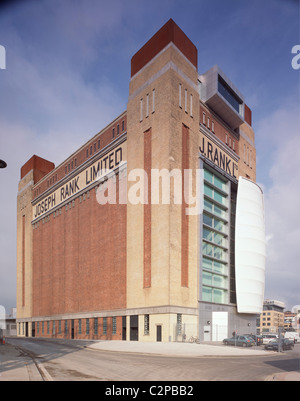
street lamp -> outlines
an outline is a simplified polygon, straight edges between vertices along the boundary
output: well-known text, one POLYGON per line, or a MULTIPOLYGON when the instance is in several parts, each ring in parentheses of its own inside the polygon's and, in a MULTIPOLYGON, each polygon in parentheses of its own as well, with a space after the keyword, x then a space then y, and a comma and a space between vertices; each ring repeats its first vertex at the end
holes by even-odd
POLYGON ((7 167, 7 163, 5 161, 1 160, 0 161, 0 168, 6 168, 7 167))

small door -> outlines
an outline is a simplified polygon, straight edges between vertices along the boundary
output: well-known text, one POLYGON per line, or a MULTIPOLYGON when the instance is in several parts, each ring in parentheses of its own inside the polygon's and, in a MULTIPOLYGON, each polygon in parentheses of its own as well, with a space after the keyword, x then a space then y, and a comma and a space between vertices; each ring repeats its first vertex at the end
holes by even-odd
POLYGON ((161 342, 162 340, 162 327, 161 325, 157 325, 156 328, 156 340, 157 342, 161 342))
POLYGON ((130 341, 138 341, 138 315, 133 315, 135 316, 130 316, 130 341))
POLYGON ((27 338, 29 334, 28 329, 28 322, 26 322, 25 325, 25 335, 27 338))
POLYGON ((71 339, 74 339, 75 337, 75 326, 74 328, 75 324, 74 326, 74 320, 71 320, 71 339))
POLYGON ((123 316, 122 319, 122 340, 125 341, 126 341, 126 316, 123 316))
POLYGON ((32 337, 35 337, 35 322, 32 322, 32 337))

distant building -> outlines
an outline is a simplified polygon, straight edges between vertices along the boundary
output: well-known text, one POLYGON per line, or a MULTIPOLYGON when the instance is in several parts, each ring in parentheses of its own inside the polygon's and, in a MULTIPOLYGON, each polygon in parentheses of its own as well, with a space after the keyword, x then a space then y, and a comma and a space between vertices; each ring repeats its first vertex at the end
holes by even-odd
POLYGON ((283 302, 275 300, 265 300, 263 306, 263 311, 260 315, 259 330, 260 334, 269 333, 277 333, 279 328, 279 327, 284 328, 284 311, 285 305, 283 302))

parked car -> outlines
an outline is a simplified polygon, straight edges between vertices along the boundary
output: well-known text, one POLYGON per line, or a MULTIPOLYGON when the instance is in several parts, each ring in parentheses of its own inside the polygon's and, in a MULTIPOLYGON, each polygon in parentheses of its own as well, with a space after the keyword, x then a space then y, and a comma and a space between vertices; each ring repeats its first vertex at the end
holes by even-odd
MULTIPOLYGON (((283 350, 290 350, 294 348, 294 343, 288 339, 281 339, 280 342, 282 351, 283 350)), ((271 350, 278 351, 279 341, 277 338, 276 340, 272 340, 267 344, 265 345, 265 349, 267 350, 271 350)))
POLYGON ((274 334, 263 334, 262 336, 263 340, 263 344, 268 344, 270 341, 278 338, 278 336, 274 334))
POLYGON ((251 338, 244 335, 240 335, 233 337, 224 339, 223 342, 226 345, 233 345, 246 347, 250 347, 254 345, 255 345, 255 341, 251 338))
POLYGON ((245 336, 252 338, 255 342, 256 345, 261 345, 263 344, 263 340, 262 336, 251 334, 245 334, 245 336))

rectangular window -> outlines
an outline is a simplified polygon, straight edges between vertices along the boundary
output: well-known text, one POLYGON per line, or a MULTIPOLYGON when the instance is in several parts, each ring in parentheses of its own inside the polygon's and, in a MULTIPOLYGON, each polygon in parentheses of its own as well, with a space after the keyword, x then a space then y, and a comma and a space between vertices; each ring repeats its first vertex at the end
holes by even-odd
POLYGON ((147 315, 144 315, 144 335, 149 335, 149 314, 145 314, 147 315))
POLYGON ((143 98, 141 98, 140 101, 140 122, 143 121, 143 98))
POLYGON ((68 322, 69 321, 65 320, 65 334, 67 337, 68 333, 68 322))
POLYGON ((78 334, 80 334, 81 336, 82 332, 82 319, 79 319, 78 322, 78 334))
POLYGON ((219 76, 218 79, 218 91, 231 106, 239 113, 240 113, 240 105, 242 102, 239 98, 235 93, 223 79, 219 76))
POLYGON ((105 316, 103 319, 103 334, 105 334, 106 336, 107 332, 107 319, 105 316))
POLYGON ((206 124, 206 116, 205 112, 203 112, 202 118, 202 122, 205 126, 206 124))
POLYGON ((146 118, 149 117, 149 94, 147 94, 146 97, 146 118))
POLYGON ((116 335, 117 331, 117 326, 116 317, 112 317, 112 334, 115 335, 116 335))
POLYGON ((125 124, 123 119, 122 124, 122 132, 124 132, 125 128, 125 124))
POLYGON ((156 112, 155 111, 155 89, 153 89, 152 94, 153 95, 152 100, 152 113, 156 112))
POLYGON ((62 334, 62 332, 61 319, 59 322, 59 331, 58 329, 59 334, 62 334))
POLYGON ((187 107, 187 89, 185 89, 185 112, 187 113, 188 112, 187 107))
POLYGON ((90 323, 89 319, 86 319, 86 334, 89 335, 90 333, 90 323))
POLYGON ((97 335, 98 335, 98 318, 94 318, 94 334, 97 335))
POLYGON ((182 108, 182 86, 183 85, 179 84, 179 107, 182 108))
POLYGON ((113 128, 112 131, 112 138, 116 137, 115 136, 115 128, 113 128))
POLYGON ((213 120, 211 123, 211 129, 214 134, 215 131, 215 125, 213 120))
POLYGON ((119 123, 117 126, 117 135, 119 135, 120 130, 119 123))
POLYGON ((182 314, 177 314, 177 334, 180 335, 182 334, 182 314))
POLYGON ((190 98, 190 116, 193 117, 193 96, 191 93, 190 98))
POLYGON ((211 118, 207 117, 207 128, 210 129, 210 119, 211 118))

